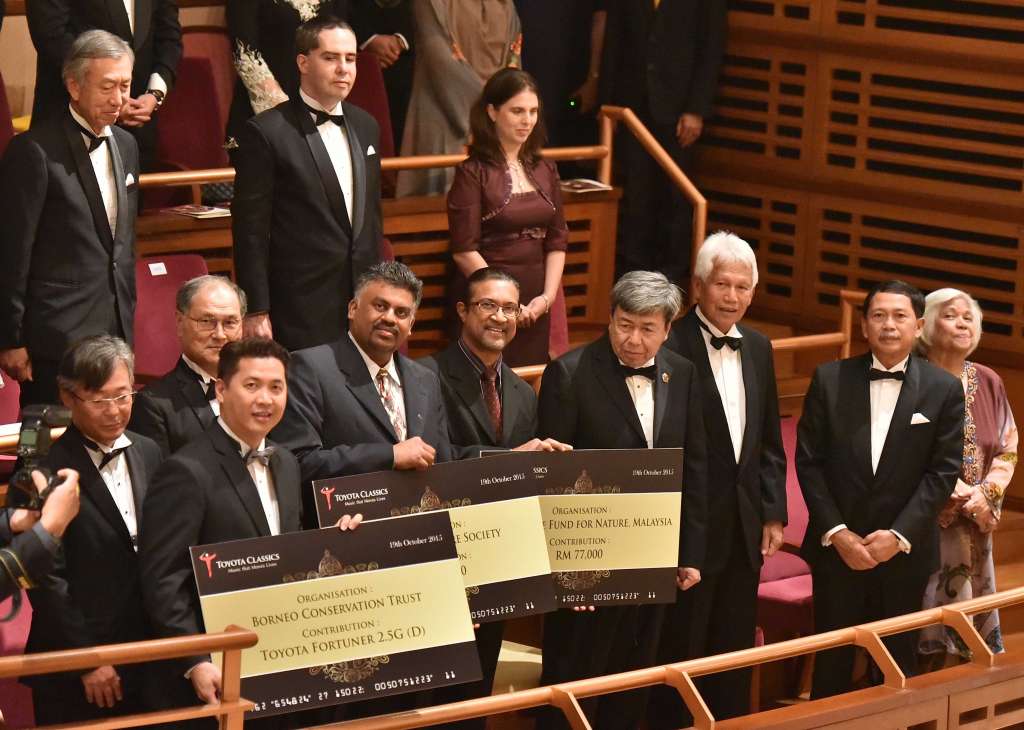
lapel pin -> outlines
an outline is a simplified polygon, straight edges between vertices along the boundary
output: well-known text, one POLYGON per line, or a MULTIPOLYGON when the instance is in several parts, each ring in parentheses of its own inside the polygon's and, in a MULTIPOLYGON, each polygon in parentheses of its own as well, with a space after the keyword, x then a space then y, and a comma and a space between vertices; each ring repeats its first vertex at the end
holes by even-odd
POLYGON ((661 376, 662 382, 666 384, 670 382, 670 377, 669 373, 665 372, 663 372, 661 376))

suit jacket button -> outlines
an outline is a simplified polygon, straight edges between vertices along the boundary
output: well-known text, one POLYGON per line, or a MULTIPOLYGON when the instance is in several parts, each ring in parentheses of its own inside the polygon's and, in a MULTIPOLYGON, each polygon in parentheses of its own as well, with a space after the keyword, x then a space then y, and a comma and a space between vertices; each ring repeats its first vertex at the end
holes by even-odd
POLYGON ((115 270, 119 267, 118 266, 117 262, 113 262, 112 266, 113 270, 115 270))

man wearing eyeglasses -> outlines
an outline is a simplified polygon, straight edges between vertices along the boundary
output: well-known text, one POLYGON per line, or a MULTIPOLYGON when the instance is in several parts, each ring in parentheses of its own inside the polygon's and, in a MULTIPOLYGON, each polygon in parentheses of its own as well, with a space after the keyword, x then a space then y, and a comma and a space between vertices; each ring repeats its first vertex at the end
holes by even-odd
POLYGON ((155 440, 166 456, 173 453, 209 428, 220 413, 215 388, 220 352, 226 343, 240 340, 242 333, 242 322, 246 312, 246 294, 226 277, 205 274, 185 282, 176 295, 176 324, 182 354, 174 369, 140 392, 132 415, 131 428, 155 440))
MULTIPOLYGON (((45 463, 53 472, 67 467, 80 472, 80 508, 78 516, 67 526, 53 571, 28 593, 34 614, 25 652, 44 652, 142 640, 150 637, 142 600, 137 552, 143 501, 148 484, 162 459, 159 447, 149 438, 126 430, 132 411, 134 357, 125 341, 109 335, 97 335, 78 341, 67 350, 58 367, 57 380, 62 402, 70 409, 72 425, 52 446, 45 463)), ((78 722, 142 711, 143 686, 148 672, 144 665, 105 666, 82 673, 51 674, 24 678, 32 689, 37 724, 78 722)))

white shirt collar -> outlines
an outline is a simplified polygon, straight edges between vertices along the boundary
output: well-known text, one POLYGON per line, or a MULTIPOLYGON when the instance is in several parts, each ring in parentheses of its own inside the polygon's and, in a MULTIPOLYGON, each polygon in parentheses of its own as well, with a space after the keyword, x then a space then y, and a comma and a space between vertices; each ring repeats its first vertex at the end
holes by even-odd
POLYGON ((871 367, 880 370, 891 372, 905 372, 906 370, 909 359, 909 355, 901 361, 891 368, 885 368, 880 362, 874 354, 872 354, 872 363, 871 367))
POLYGON ((186 365, 188 367, 200 377, 204 385, 208 385, 212 381, 216 379, 208 374, 204 369, 185 355, 186 354, 181 354, 182 359, 186 365))
POLYGON ((698 304, 695 309, 696 314, 701 321, 708 327, 712 335, 718 337, 726 336, 742 338, 742 334, 738 329, 738 327, 734 324, 728 333, 723 333, 713 324, 706 317, 698 304))
MULTIPOLYGON (((218 417, 218 423, 228 436, 236 442, 239 448, 239 454, 243 457, 250 452, 250 447, 239 437, 235 434, 225 422, 222 417, 218 417)), ((266 439, 262 438, 256 450, 261 450, 266 448, 266 439)))
POLYGON ((348 335, 354 345, 364 361, 371 376, 371 380, 376 381, 377 376, 379 371, 383 369, 387 371, 393 382, 401 385, 394 356, 389 361, 383 368, 376 363, 373 359, 369 357, 349 331, 348 335))
MULTIPOLYGON (((652 358, 639 367, 643 368, 651 366, 655 364, 655 358, 652 358)), ((617 358, 620 365, 624 367, 631 367, 622 361, 621 359, 617 358)))
MULTIPOLYGON (((90 124, 75 110, 73 106, 69 104, 69 110, 72 117, 80 126, 91 133, 95 134, 90 124)), ((113 135, 109 125, 103 127, 100 132, 95 136, 102 137, 109 137, 113 135)))
POLYGON ((302 90, 300 89, 299 93, 301 98, 309 107, 326 112, 332 115, 342 115, 343 111, 342 102, 338 102, 332 109, 327 109, 320 103, 308 95, 302 90))

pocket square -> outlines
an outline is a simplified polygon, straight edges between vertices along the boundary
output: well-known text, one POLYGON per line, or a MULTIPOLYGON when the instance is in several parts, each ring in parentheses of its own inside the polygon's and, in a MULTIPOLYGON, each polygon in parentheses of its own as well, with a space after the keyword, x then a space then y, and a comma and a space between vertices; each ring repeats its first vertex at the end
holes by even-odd
POLYGON ((132 173, 128 173, 127 177, 126 175, 125 185, 128 186, 135 184, 136 181, 134 176, 132 173))
POLYGON ((369 145, 367 149, 366 154, 367 157, 371 156, 375 154, 375 149, 373 145, 369 145))
POLYGON ((911 425, 930 423, 930 420, 920 412, 917 412, 913 414, 911 421, 911 425))

